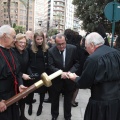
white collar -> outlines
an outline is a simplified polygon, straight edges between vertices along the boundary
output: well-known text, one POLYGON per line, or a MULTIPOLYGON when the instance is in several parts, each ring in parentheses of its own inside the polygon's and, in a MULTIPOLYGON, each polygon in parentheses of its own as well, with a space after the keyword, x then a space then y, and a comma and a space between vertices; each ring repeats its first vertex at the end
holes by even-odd
POLYGON ((0 44, 1 47, 6 48, 4 46, 0 44))

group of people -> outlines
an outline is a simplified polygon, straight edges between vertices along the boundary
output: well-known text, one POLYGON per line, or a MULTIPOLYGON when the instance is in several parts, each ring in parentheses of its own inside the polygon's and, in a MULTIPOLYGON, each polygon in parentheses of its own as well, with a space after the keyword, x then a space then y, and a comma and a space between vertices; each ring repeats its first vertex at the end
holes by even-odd
MULTIPOLYGON (((82 42, 84 42, 84 51, 80 46, 80 41, 78 45, 68 44, 68 40, 67 35, 63 34, 58 34, 54 37, 55 41, 54 45, 50 46, 47 43, 43 32, 38 32, 34 33, 33 38, 29 39, 23 34, 19 32, 16 36, 15 30, 8 25, 4 25, 0 27, 0 120, 27 120, 24 114, 25 107, 25 103, 29 104, 28 114, 31 115, 32 113, 32 104, 34 101, 33 96, 36 91, 40 96, 40 103, 38 108, 37 115, 38 116, 42 113, 43 103, 46 91, 49 90, 44 86, 40 87, 35 91, 31 93, 23 99, 13 104, 7 108, 4 100, 7 100, 19 92, 21 92, 31 85, 40 80, 40 76, 45 71, 48 75, 55 72, 60 69, 63 70, 62 75, 54 79, 50 88, 51 108, 51 112, 52 120, 57 120, 59 113, 59 97, 62 92, 64 96, 64 106, 63 104, 64 112, 64 116, 65 120, 71 120, 71 101, 75 104, 75 100, 73 100, 73 96, 75 95, 79 88, 84 89, 89 88, 91 91, 91 96, 88 103, 85 113, 84 120, 120 120, 120 114, 119 116, 120 106, 120 92, 119 88, 120 80, 120 54, 119 50, 112 48, 108 46, 104 45, 105 41, 103 37, 99 33, 95 32, 89 33, 82 42), (88 53, 86 55, 85 49, 88 53)), ((80 37, 77 38, 81 39, 80 37)))

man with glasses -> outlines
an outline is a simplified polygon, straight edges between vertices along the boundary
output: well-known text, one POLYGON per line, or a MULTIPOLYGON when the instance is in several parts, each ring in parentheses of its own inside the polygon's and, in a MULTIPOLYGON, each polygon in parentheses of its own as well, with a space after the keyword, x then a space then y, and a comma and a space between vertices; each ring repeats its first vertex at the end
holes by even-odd
POLYGON ((75 74, 69 73, 69 78, 77 83, 81 89, 84 89, 89 88, 91 91, 91 96, 88 103, 85 113, 84 120, 120 120, 120 95, 120 52, 113 48, 111 48, 108 46, 104 45, 104 41, 105 42, 101 35, 95 32, 88 34, 85 39, 86 39, 85 44, 86 49, 89 54, 90 54, 85 62, 83 71, 80 77, 79 77, 75 74))
POLYGON ((61 77, 59 77, 52 81, 52 103, 51 108, 52 120, 57 120, 57 118, 59 114, 59 96, 63 89, 64 92, 64 116, 65 120, 71 120, 71 102, 74 90, 75 90, 75 85, 73 81, 68 80, 68 72, 76 72, 79 66, 79 61, 78 63, 77 56, 76 47, 74 45, 66 44, 66 40, 64 35, 62 34, 57 34, 55 40, 56 45, 49 49, 48 56, 48 61, 51 72, 55 72, 60 69, 63 70, 61 77))
POLYGON ((17 103, 16 103, 12 105, 7 108, 4 102, 6 100, 7 100, 13 96, 18 93, 18 88, 20 92, 27 88, 23 86, 23 85, 20 72, 20 67, 15 53, 11 47, 13 47, 16 40, 16 35, 15 30, 8 25, 4 25, 0 27, 0 119, 3 120, 19 120, 19 108, 17 103))

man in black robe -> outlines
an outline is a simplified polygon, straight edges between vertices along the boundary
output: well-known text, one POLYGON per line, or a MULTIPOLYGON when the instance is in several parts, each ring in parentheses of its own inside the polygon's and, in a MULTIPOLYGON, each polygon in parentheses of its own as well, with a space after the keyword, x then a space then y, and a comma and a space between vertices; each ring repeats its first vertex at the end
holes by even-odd
POLYGON ((7 108, 4 102, 6 100, 7 100, 13 96, 18 93, 18 88, 20 92, 24 90, 22 89, 26 89, 25 85, 24 87, 23 85, 20 72, 20 67, 15 53, 11 47, 13 47, 14 43, 16 39, 16 35, 15 30, 8 25, 4 25, 0 27, 0 119, 3 120, 19 120, 19 108, 17 103, 16 103, 12 105, 7 108))
POLYGON ((95 32, 94 32, 87 35, 85 43, 85 47, 88 53, 90 54, 87 59, 84 65, 84 68, 81 76, 79 77, 72 73, 69 73, 69 78, 77 83, 81 89, 83 89, 90 88, 91 92, 91 96, 88 103, 85 113, 84 120, 120 120, 120 113, 119 115, 120 107, 120 86, 120 60, 120 52, 114 49, 115 48, 111 48, 108 46, 104 45, 104 40, 102 37, 102 36, 95 32))

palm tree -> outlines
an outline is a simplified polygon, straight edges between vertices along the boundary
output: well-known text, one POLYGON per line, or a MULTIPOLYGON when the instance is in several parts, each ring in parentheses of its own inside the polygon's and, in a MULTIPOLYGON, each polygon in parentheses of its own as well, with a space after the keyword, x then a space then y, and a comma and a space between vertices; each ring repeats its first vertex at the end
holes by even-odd
POLYGON ((7 8, 8 13, 9 23, 11 27, 12 25, 12 23, 10 15, 10 10, 11 0, 8 0, 7 2, 8 10, 7 8))
POLYGON ((29 0, 20 0, 21 3, 22 1, 22 3, 25 7, 27 12, 26 13, 26 32, 28 29, 28 24, 29 12, 29 0))
POLYGON ((27 0, 27 10, 26 23, 26 32, 28 29, 28 24, 29 12, 29 0, 27 0))

